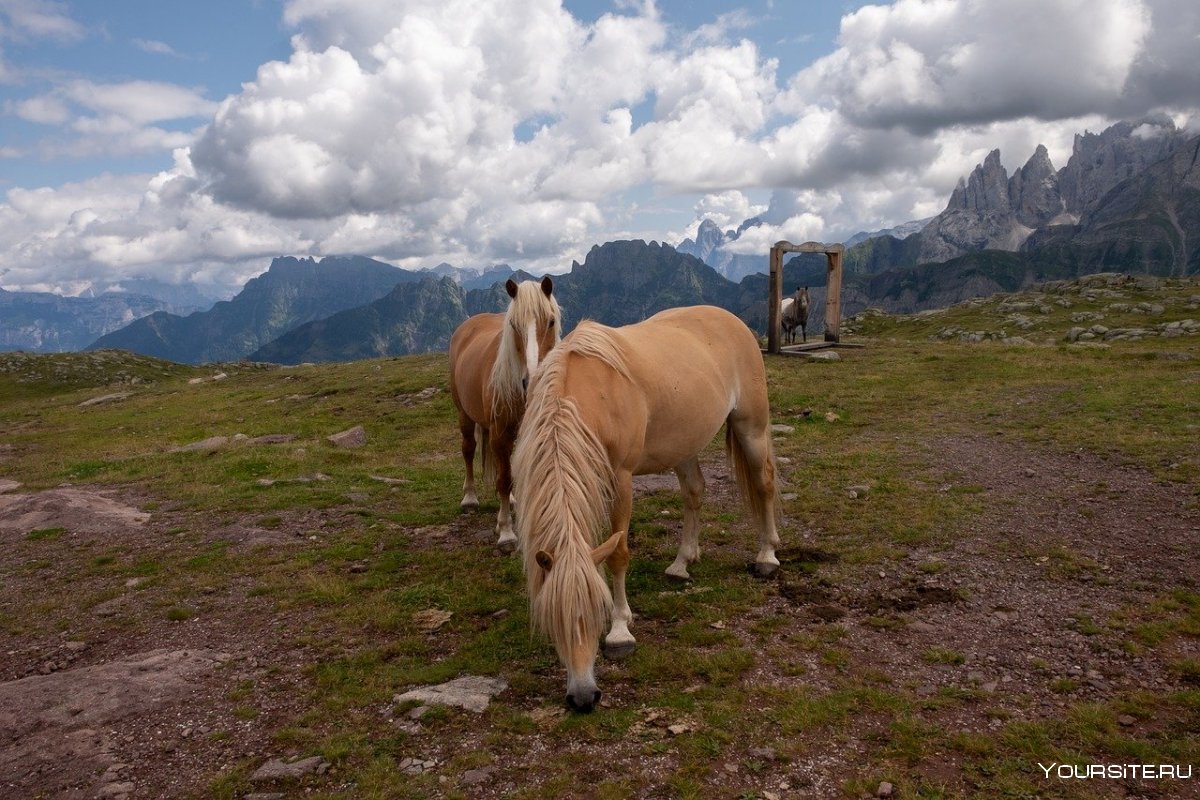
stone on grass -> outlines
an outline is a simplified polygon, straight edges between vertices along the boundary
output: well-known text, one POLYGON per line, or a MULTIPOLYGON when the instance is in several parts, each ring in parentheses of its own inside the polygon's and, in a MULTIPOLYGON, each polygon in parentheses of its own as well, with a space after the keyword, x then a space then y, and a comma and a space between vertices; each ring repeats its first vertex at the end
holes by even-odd
POLYGON ((328 769, 328 763, 321 756, 313 756, 297 760, 289 763, 277 758, 270 759, 260 767, 250 778, 251 783, 261 783, 280 780, 294 780, 310 774, 319 774, 328 769))
POLYGON ((225 436, 214 436, 195 442, 180 446, 170 448, 168 452, 174 453, 187 452, 212 452, 220 449, 229 443, 229 438, 225 436))
POLYGON ((131 395, 128 393, 115 393, 96 397, 89 399, 78 404, 79 407, 87 407, 125 401, 131 395))
POLYGON ((876 791, 876 797, 881 798, 891 798, 894 794, 894 786, 889 782, 885 781, 880 783, 876 791))
POLYGON ((288 443, 294 441, 297 437, 295 434, 269 434, 250 438, 246 442, 247 445, 259 445, 288 443))
POLYGON ((493 697, 506 689, 508 684, 502 679, 479 676, 464 676, 440 685, 417 687, 395 697, 395 702, 400 703, 412 701, 428 704, 460 707, 481 714, 487 707, 493 697))
POLYGON ((397 766, 400 771, 410 775, 419 775, 432 770, 438 766, 439 762, 434 759, 423 760, 409 757, 401 760, 397 766))
POLYGON ((488 781, 498 769, 494 766, 481 767, 483 768, 467 770, 460 777, 460 783, 467 785, 476 785, 488 781))
POLYGON ((793 426, 782 424, 771 424, 771 432, 774 433, 789 434, 794 433, 795 429, 793 426))
POLYGON ((836 361, 840 360, 840 356, 837 352, 830 350, 823 350, 825 351, 808 352, 802 353, 803 356, 811 360, 820 361, 836 361))
POLYGON ((360 425, 347 430, 328 436, 327 440, 335 446, 343 448, 355 448, 362 447, 366 442, 366 434, 363 427, 360 425))
POLYGON ((22 485, 20 482, 8 479, 0 479, 0 493, 4 493, 16 490, 18 488, 22 485))

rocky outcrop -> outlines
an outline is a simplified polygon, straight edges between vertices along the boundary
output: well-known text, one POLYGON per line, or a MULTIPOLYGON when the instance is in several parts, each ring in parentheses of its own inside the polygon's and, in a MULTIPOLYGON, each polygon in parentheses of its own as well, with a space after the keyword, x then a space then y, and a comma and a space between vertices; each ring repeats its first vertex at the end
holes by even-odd
POLYGON ((1058 178, 1045 147, 1039 144, 1034 153, 1026 164, 1015 171, 1008 183, 1009 204, 1016 222, 1031 229, 1050 224, 1064 212, 1064 203, 1059 190, 1058 178))
POLYGON ((945 210, 924 227, 918 260, 922 263, 946 261, 981 249, 1018 250, 1033 233, 1051 226, 1079 223, 1081 217, 1103 201, 1119 184, 1145 172, 1150 166, 1170 156, 1185 140, 1168 117, 1163 116, 1115 124, 1099 134, 1085 133, 1075 137, 1072 156, 1064 168, 1056 172, 1045 147, 1040 144, 1029 161, 1009 178, 1000 162, 1000 150, 995 150, 955 189, 945 210))
POLYGON ((986 249, 1016 249, 1029 231, 1022 233, 1017 229, 1010 201, 1009 178, 1000 161, 1000 150, 992 150, 981 165, 976 167, 965 182, 961 180, 952 195, 946 209, 929 223, 921 233, 921 246, 918 259, 921 263, 946 261, 968 252, 986 249))
POLYGON ((1075 135, 1072 155, 1067 164, 1059 173, 1059 189, 1067 212, 1078 217, 1120 183, 1137 175, 1150 165, 1171 155, 1185 138, 1168 117, 1162 115, 1133 121, 1118 122, 1098 134, 1087 132, 1075 135))

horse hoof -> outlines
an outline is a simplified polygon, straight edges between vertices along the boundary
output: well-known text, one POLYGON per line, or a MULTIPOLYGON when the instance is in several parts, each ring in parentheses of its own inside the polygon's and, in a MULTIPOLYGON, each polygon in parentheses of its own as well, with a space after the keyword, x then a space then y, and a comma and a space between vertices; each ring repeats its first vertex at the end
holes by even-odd
POLYGON ((749 565, 749 572, 756 577, 763 579, 769 579, 775 577, 778 571, 778 565, 767 562, 755 562, 749 565))
POLYGON ((682 574, 675 573, 668 570, 664 572, 667 577, 676 582, 683 583, 690 583, 692 579, 690 575, 685 572, 682 574))
POLYGON ((636 649, 636 642, 632 641, 620 642, 612 644, 605 642, 603 646, 603 652, 605 657, 610 660, 617 661, 623 660, 632 654, 636 649))
POLYGON ((476 512, 480 506, 478 502, 471 503, 465 502, 460 505, 460 513, 467 514, 476 512))
POLYGON ((515 552, 517 543, 515 537, 514 539, 502 540, 498 542, 496 546, 501 553, 507 555, 515 552))

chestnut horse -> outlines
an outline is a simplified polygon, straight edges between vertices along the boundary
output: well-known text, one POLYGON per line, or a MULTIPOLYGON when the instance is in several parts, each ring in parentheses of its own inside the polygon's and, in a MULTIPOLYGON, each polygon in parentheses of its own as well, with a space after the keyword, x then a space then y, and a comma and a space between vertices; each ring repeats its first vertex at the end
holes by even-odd
POLYGON ((560 339, 561 311, 552 293, 552 279, 546 275, 540 282, 528 281, 518 284, 509 278, 505 285, 511 301, 505 314, 485 313, 472 316, 457 328, 451 338, 449 350, 451 395, 458 412, 466 474, 461 505, 464 511, 476 510, 479 504, 475 489, 474 456, 478 430, 483 448, 481 464, 485 482, 493 475, 500 506, 496 523, 497 545, 502 552, 512 552, 516 545, 510 502, 512 483, 510 457, 525 404, 525 387, 530 374, 560 339))
POLYGON ((669 575, 689 579, 688 564, 698 559, 699 508, 705 485, 697 457, 723 425, 730 466, 760 533, 755 572, 768 577, 778 568, 776 518, 778 505, 765 370, 757 338, 740 319, 717 307, 700 306, 666 310, 640 323, 615 329, 586 321, 549 354, 530 382, 524 419, 513 462, 520 517, 518 523, 534 628, 548 635, 568 672, 567 705, 578 711, 590 711, 600 696, 593 673, 599 638, 609 618, 612 624, 604 642, 605 654, 616 659, 632 652, 636 643, 628 628, 632 618, 625 591, 633 475, 675 470, 684 499, 682 542, 675 560, 666 570, 669 575), (603 561, 612 573, 611 593, 599 568, 603 561))

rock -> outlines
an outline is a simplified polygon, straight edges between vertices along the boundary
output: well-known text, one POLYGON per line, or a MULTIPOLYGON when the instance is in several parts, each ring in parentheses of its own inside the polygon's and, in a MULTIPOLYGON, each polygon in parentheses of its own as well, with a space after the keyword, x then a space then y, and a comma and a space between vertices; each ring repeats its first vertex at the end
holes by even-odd
POLYGON ((295 434, 269 434, 246 439, 246 445, 259 445, 288 443, 294 441, 297 437, 295 434))
POLYGON ((868 485, 859 484, 846 487, 846 491, 852 500, 858 497, 865 497, 870 491, 871 487, 868 485))
POLYGON ((879 798, 891 798, 894 794, 894 787, 890 782, 884 781, 879 784, 875 794, 879 798))
POLYGON ((460 782, 466 785, 476 785, 489 781, 497 770, 496 766, 488 766, 481 768, 468 770, 460 776, 460 782))
POLYGON ((228 377, 226 373, 221 372, 212 376, 211 379, 213 381, 220 381, 224 380, 228 377))
POLYGON ((350 565, 347 570, 351 574, 362 574, 368 571, 368 566, 366 562, 355 562, 350 565))
POLYGON ((23 485, 19 482, 8 479, 0 479, 0 493, 4 493, 13 491, 23 485))
POLYGON ((204 383, 206 379, 202 377, 195 377, 188 380, 188 385, 196 385, 204 383))
POLYGON ((790 434, 795 432, 795 428, 792 426, 784 424, 771 424, 771 432, 773 433, 790 434))
POLYGON ((328 436, 327 440, 336 447, 345 448, 355 448, 362 447, 366 442, 366 434, 363 427, 360 425, 347 430, 328 436))
POLYGON ((89 399, 78 404, 78 407, 89 407, 123 401, 130 397, 130 393, 114 393, 89 399))
POLYGON ((1118 724, 1124 727, 1129 727, 1135 725, 1137 721, 1136 718, 1128 714, 1122 714, 1117 717, 1118 724))
POLYGON ((435 705, 443 705, 460 707, 476 713, 482 713, 487 707, 494 696, 507 689, 507 684, 503 679, 478 676, 464 676, 440 685, 417 687, 395 697, 394 701, 398 703, 414 701, 435 705))
POLYGON ((93 615, 99 617, 113 617, 121 611, 124 604, 124 597, 117 597, 94 606, 92 610, 93 615))
POLYGON ((172 453, 189 452, 212 452, 220 449, 229 443, 229 438, 224 436, 214 436, 195 442, 180 446, 172 447, 167 451, 172 453))
POLYGON ((453 612, 433 608, 416 612, 413 616, 414 621, 417 625, 419 629, 426 633, 430 633, 435 632, 451 619, 453 612))
POLYGON ((439 762, 433 759, 425 760, 408 757, 401 760, 397 765, 398 769, 406 774, 413 775, 419 775, 432 770, 438 766, 439 762))
POLYGON ((126 781, 110 783, 103 786, 97 791, 97 798, 118 798, 125 797, 134 791, 134 783, 126 781))
POLYGON ((289 763, 277 758, 269 760, 251 775, 249 779, 251 783, 260 783, 281 780, 294 780, 310 774, 316 774, 324 764, 324 769, 328 769, 328 763, 321 756, 313 756, 295 761, 289 763))
POLYGON ((411 483, 410 479, 396 478, 374 475, 373 474, 368 476, 370 479, 390 485, 399 485, 411 483))
POLYGON ((753 758, 765 761, 774 761, 777 757, 776 751, 770 747, 757 747, 749 749, 748 754, 753 758))
POLYGON ((836 351, 830 350, 824 350, 813 352, 802 352, 803 356, 810 360, 819 361, 836 361, 840 360, 840 356, 836 351))

